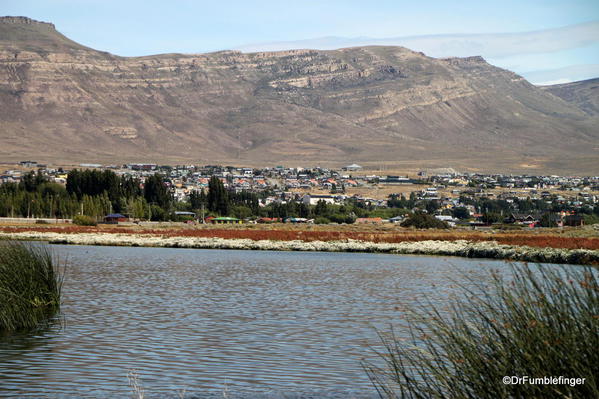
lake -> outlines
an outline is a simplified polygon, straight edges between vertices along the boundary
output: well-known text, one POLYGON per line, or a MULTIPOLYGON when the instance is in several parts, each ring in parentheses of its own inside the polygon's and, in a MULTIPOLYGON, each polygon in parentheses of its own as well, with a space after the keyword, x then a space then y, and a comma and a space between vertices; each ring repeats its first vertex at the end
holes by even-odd
POLYGON ((136 372, 148 398, 177 397, 179 393, 189 398, 378 398, 361 365, 362 360, 378 361, 373 349, 379 344, 376 328, 387 332, 392 324, 398 335, 405 334, 405 309, 425 300, 443 306, 453 294, 459 294, 460 273, 483 273, 487 268, 507 269, 505 262, 462 258, 350 253, 290 252, 74 246, 55 245, 51 248, 68 264, 60 319, 50 327, 35 333, 0 337, 0 397, 81 397, 98 398, 131 397, 127 373, 136 372))

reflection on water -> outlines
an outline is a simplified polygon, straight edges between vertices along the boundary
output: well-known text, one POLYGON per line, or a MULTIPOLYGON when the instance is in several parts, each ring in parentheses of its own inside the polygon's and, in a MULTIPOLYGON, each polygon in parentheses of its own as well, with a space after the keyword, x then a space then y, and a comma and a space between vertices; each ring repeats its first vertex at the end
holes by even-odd
POLYGON ((186 389, 186 397, 203 397, 286 398, 328 397, 333 398, 370 398, 376 395, 360 365, 362 359, 373 359, 372 347, 378 344, 375 328, 387 329, 392 323, 401 336, 404 309, 423 299, 441 305, 457 290, 453 282, 457 269, 478 272, 482 265, 503 268, 503 262, 436 257, 418 257, 370 254, 267 252, 108 247, 55 246, 55 250, 68 259, 67 277, 63 288, 64 298, 62 321, 36 333, 0 338, 0 396, 128 397, 130 393, 127 377, 129 370, 136 370, 146 391, 146 397, 177 397, 177 390, 186 389))

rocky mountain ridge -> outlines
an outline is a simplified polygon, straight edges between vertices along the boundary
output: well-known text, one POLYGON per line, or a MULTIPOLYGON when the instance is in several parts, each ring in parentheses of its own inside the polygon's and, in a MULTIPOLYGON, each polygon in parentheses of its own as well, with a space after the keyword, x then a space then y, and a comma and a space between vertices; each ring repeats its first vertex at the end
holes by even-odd
POLYGON ((306 50, 254 53, 227 51, 204 54, 171 54, 126 58, 86 48, 58 33, 52 25, 24 18, 6 17, 0 19, 0 159, 8 161, 30 158, 51 161, 88 162, 182 162, 269 165, 273 163, 339 165, 353 162, 394 167, 452 167, 475 170, 598 171, 599 128, 595 118, 573 103, 536 87, 514 73, 490 65, 480 57, 436 59, 402 47, 371 46, 326 51, 306 50))

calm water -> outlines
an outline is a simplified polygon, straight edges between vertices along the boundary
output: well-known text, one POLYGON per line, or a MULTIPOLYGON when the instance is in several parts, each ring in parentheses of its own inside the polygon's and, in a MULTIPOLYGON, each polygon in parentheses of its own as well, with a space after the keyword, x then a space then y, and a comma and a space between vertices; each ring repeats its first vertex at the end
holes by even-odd
POLYGON ((404 309, 424 299, 443 305, 451 294, 460 292, 454 284, 457 269, 478 273, 487 267, 506 268, 504 262, 437 257, 423 257, 370 254, 276 252, 70 246, 52 246, 68 263, 61 322, 44 331, 29 335, 0 338, 0 397, 131 397, 127 376, 132 369, 136 371, 148 397, 177 397, 177 390, 186 389, 186 397, 228 398, 375 398, 375 393, 360 365, 361 359, 376 360, 371 347, 378 344, 375 328, 388 330, 391 323, 401 336, 404 309))

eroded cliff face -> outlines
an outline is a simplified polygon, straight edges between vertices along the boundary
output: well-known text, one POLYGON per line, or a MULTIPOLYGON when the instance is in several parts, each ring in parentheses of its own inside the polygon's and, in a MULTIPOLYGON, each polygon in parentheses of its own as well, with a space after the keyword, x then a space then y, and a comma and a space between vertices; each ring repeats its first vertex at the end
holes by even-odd
POLYGON ((170 54, 126 59, 83 47, 59 34, 52 25, 26 19, 0 18, 0 144, 0 159, 32 158, 76 161, 179 161, 269 164, 275 162, 328 163, 396 161, 408 160, 475 167, 484 158, 490 167, 527 156, 539 165, 587 156, 592 160, 599 134, 590 117, 575 106, 533 86, 514 73, 491 66, 480 57, 437 59, 400 47, 366 47, 326 51, 304 50, 247 54, 230 51, 192 55, 170 54))

